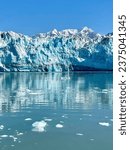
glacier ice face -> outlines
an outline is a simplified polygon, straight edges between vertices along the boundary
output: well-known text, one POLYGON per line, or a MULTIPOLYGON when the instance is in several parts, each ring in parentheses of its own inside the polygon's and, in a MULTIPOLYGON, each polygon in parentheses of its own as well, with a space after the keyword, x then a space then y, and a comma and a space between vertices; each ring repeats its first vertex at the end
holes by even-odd
POLYGON ((113 39, 112 34, 102 35, 96 33, 90 29, 85 26, 82 30, 72 29, 68 29, 60 31, 54 30, 47 33, 41 33, 35 36, 31 37, 9 31, 11 32, 0 32, 0 71, 33 71, 58 72, 70 70, 76 71, 97 70, 113 70, 113 39))

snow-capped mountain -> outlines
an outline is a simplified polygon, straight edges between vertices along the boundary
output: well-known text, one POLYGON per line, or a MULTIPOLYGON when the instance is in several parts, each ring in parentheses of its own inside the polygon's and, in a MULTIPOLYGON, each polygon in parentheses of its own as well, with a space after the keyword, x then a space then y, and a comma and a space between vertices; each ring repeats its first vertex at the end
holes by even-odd
POLYGON ((73 29, 69 29, 58 31, 55 29, 49 32, 45 33, 41 33, 35 36, 30 37, 10 31, 11 32, 0 32, 0 71, 44 71, 48 72, 57 71, 63 71, 72 70, 76 71, 97 70, 113 70, 113 39, 112 34, 102 35, 96 33, 92 30, 86 27, 81 30, 73 29))

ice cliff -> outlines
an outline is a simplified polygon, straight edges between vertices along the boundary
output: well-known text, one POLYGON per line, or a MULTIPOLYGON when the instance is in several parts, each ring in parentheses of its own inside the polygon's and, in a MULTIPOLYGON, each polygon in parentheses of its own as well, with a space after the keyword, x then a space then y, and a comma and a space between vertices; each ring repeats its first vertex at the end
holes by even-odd
POLYGON ((113 39, 112 34, 102 35, 96 33, 90 29, 85 26, 82 30, 73 29, 69 29, 58 31, 55 28, 53 31, 46 33, 41 33, 35 36, 30 37, 10 31, 11 32, 0 32, 0 72, 7 71, 34 71, 51 72, 53 71, 58 72, 70 70, 76 71, 97 70, 113 70, 113 39))

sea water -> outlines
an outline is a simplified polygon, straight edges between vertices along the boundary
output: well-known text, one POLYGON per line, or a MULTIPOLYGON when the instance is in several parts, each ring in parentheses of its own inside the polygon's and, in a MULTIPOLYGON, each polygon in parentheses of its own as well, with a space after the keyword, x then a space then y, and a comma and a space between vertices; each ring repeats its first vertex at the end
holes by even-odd
POLYGON ((85 72, 63 73, 26 73, 0 73, 0 150, 112 150, 113 143, 112 142, 113 138, 112 133, 113 126, 112 113, 112 95, 113 91, 112 80, 112 72, 85 72))

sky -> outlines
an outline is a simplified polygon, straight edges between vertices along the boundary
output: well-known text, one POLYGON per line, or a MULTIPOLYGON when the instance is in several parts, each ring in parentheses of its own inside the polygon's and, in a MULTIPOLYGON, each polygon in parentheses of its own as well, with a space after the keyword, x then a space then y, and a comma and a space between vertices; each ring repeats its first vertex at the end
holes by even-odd
POLYGON ((0 31, 12 31, 25 34, 28 35, 34 35, 38 33, 42 33, 47 32, 56 28, 57 30, 70 29, 81 29, 85 26, 86 26, 101 34, 106 34, 110 32, 112 32, 113 20, 112 13, 113 10, 112 5, 113 1, 111 0, 0 0, 0 31))

